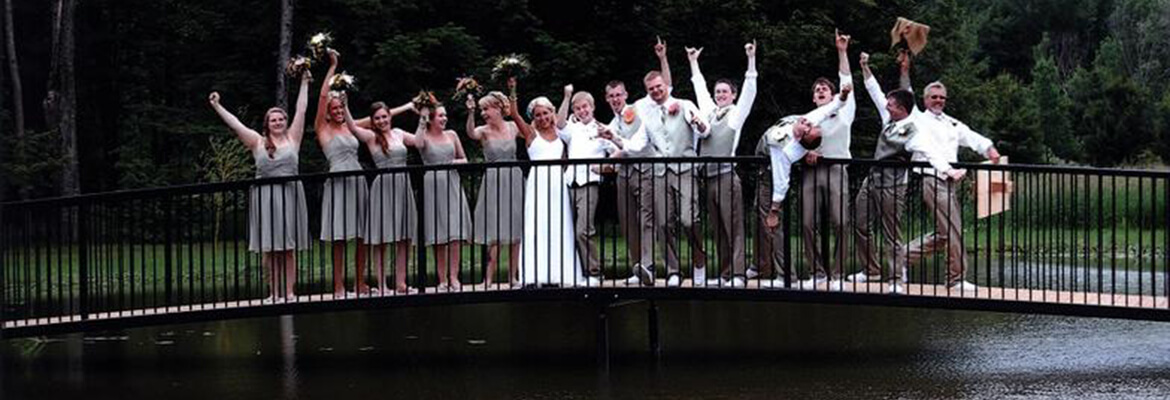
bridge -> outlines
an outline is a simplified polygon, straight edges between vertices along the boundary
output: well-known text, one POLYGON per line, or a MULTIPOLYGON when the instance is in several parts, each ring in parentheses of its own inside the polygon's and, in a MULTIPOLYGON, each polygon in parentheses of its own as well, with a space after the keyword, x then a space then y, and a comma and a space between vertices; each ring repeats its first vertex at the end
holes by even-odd
MULTIPOLYGON (((969 172, 957 188, 967 262, 964 278, 977 286, 971 291, 947 287, 947 253, 943 251, 904 265, 907 279, 902 291, 891 292, 886 267, 877 281, 800 285, 812 273, 801 232, 802 205, 817 199, 802 197, 800 169, 795 170, 777 231, 767 230, 758 198, 768 199, 768 162, 756 156, 702 159, 638 159, 553 161, 409 167, 134 190, 0 204, 0 338, 12 338, 224 319, 369 309, 500 302, 567 301, 596 304, 602 330, 608 308, 637 301, 650 302, 650 323, 655 323, 655 301, 712 300, 846 304, 1048 314, 1165 321, 1170 319, 1170 207, 1170 172, 1025 165, 956 164, 969 172), (453 194, 425 186, 426 174, 457 174, 471 209, 478 200, 495 207, 507 207, 511 200, 478 196, 483 180, 502 179, 490 169, 577 165, 595 169, 606 177, 599 187, 594 243, 604 279, 592 281, 567 278, 541 285, 513 286, 507 276, 511 266, 509 246, 501 246, 500 267, 488 283, 483 283, 490 258, 486 247, 468 242, 458 250, 461 287, 438 287, 435 249, 419 241, 386 247, 381 257, 366 257, 362 275, 356 276, 354 244, 337 248, 344 267, 334 276, 333 245, 318 240, 326 180, 362 177, 366 182, 381 174, 406 174, 413 183, 418 218, 415 237, 423 237, 428 222, 423 208, 453 194), (693 189, 699 200, 700 248, 709 254, 706 282, 694 281, 692 268, 700 253, 677 238, 683 280, 678 287, 667 286, 664 255, 665 235, 657 230, 650 239, 658 268, 654 285, 626 283, 635 265, 619 223, 613 171, 640 164, 705 166, 711 163, 731 163, 742 180, 743 248, 747 262, 763 275, 740 285, 718 279, 720 252, 702 184, 693 189), (293 252, 295 279, 273 281, 260 254, 249 251, 249 205, 257 187, 298 183, 304 187, 310 245, 293 252), (406 264, 403 275, 414 290, 334 293, 335 282, 353 290, 358 281, 375 285, 381 275, 394 283, 399 252, 406 264), (285 287, 290 281, 296 297, 271 297, 272 286, 285 287), (976 187, 1009 189, 1003 195, 974 195, 976 187), (769 250, 768 232, 779 232, 774 251, 769 250)), ((871 169, 921 167, 928 165, 827 159, 820 162, 844 167, 851 178, 839 188, 849 196, 851 217, 843 237, 848 254, 843 273, 847 275, 863 270, 852 228, 861 226, 853 199, 871 169)), ((935 211, 923 205, 921 176, 912 173, 903 198, 906 208, 899 221, 903 246, 935 229, 935 211)), ((820 218, 818 242, 827 250, 837 237, 826 218, 820 218)), ((457 212, 449 214, 461 233, 473 230, 472 223, 457 212)), ((830 266, 830 251, 824 250, 820 261, 830 266)), ((878 238, 878 255, 889 251, 878 238)), ((880 223, 873 225, 874 237, 881 237, 880 223)), ((282 196, 269 202, 292 202, 282 196)), ((347 204, 344 194, 333 203, 347 204)))

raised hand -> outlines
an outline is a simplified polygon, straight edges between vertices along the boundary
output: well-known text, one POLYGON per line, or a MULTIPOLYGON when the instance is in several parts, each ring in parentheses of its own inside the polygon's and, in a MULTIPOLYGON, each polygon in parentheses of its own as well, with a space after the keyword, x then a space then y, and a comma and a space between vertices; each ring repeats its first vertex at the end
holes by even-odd
POLYGON ((567 84, 569 85, 564 86, 564 96, 567 98, 571 97, 574 92, 574 86, 571 84, 567 84))
POLYGON ((868 64, 870 56, 867 52, 861 52, 859 58, 859 65, 864 69, 868 69, 868 64))
POLYGON ((744 45, 746 56, 749 58, 754 58, 756 55, 756 49, 757 45, 755 40, 754 40, 750 43, 748 43, 744 45))
POLYGON ((847 51, 848 47, 851 37, 850 35, 843 35, 837 30, 835 30, 835 43, 836 47, 839 52, 843 52, 847 51))
POLYGON ((911 64, 911 56, 909 52, 903 49, 899 53, 897 57, 897 61, 901 70, 904 71, 909 71, 911 64))
POLYGON ((476 102, 473 95, 468 93, 467 98, 465 104, 466 108, 470 111, 475 109, 476 107, 476 102))
POLYGON ((507 81, 507 87, 509 90, 509 96, 514 100, 516 97, 517 79, 514 77, 509 77, 507 81))
POLYGON ((847 101, 850 94, 852 90, 853 89, 851 84, 847 84, 843 86, 842 86, 840 90, 840 98, 842 102, 847 101))
POLYGON ((692 63, 697 61, 703 50, 703 48, 699 48, 685 47, 688 59, 692 63))
POLYGON ((660 58, 665 58, 667 51, 667 46, 666 42, 662 40, 659 36, 656 36, 657 43, 655 44, 654 49, 656 56, 660 58))
POLYGON ((218 106, 219 104, 220 99, 220 95, 216 92, 211 92, 208 98, 209 102, 212 106, 218 106))
POLYGON ((327 52, 329 56, 331 66, 335 66, 338 65, 339 61, 339 56, 340 58, 339 52, 333 49, 328 49, 327 52))

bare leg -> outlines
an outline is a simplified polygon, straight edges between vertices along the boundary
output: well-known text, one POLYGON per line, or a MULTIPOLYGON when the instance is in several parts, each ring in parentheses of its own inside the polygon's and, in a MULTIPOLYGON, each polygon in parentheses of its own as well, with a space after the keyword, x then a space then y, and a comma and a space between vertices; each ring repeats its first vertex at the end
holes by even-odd
POLYGON ((297 264, 295 251, 286 251, 284 255, 285 292, 284 290, 286 299, 292 300, 296 298, 295 291, 295 287, 297 279, 297 264))
POLYGON ((362 239, 357 239, 357 249, 355 259, 356 263, 355 286, 355 292, 363 294, 368 294, 370 289, 366 282, 367 277, 366 272, 367 263, 366 263, 368 247, 362 239))
POLYGON ((274 298, 278 288, 276 281, 275 271, 273 267, 273 257, 271 252, 263 252, 261 255, 261 263, 266 282, 270 287, 268 298, 270 299, 274 298))
POLYGON ((345 294, 345 278, 344 273, 345 265, 344 261, 345 257, 346 242, 341 240, 333 241, 333 281, 334 297, 343 297, 345 294))
POLYGON ((432 247, 436 262, 435 264, 437 269, 436 273, 438 277, 440 287, 445 287, 448 283, 447 279, 448 275, 447 252, 448 248, 448 244, 437 244, 432 247))
POLYGON ((386 285, 386 272, 384 264, 386 245, 384 244, 378 244, 373 246, 373 256, 375 257, 373 265, 377 270, 378 283, 377 288, 384 293, 388 288, 386 285))
POLYGON ((499 242, 491 244, 489 248, 489 261, 485 272, 483 284, 488 287, 493 282, 498 270, 498 261, 500 249, 499 242))
POLYGON ((395 260, 395 275, 396 291, 403 293, 408 292, 408 286, 406 282, 407 274, 407 264, 409 256, 410 244, 408 241, 401 241, 396 243, 395 260))
POLYGON ((519 284, 520 280, 519 280, 520 244, 512 244, 510 247, 510 262, 509 267, 510 284, 519 284))
POLYGON ((459 280, 459 276, 461 264, 461 248, 462 242, 458 241, 454 241, 449 246, 450 253, 448 259, 449 263, 448 268, 449 277, 448 281, 452 288, 452 289, 457 290, 461 289, 461 284, 459 280))

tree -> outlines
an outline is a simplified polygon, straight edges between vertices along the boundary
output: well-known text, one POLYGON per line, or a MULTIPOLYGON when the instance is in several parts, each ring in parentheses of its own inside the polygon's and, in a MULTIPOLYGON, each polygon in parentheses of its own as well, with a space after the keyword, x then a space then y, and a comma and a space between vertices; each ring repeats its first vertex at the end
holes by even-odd
POLYGON ((80 172, 78 160, 76 126, 76 96, 74 66, 74 18, 75 0, 57 0, 53 10, 50 72, 44 105, 47 123, 51 129, 55 129, 60 136, 65 166, 61 172, 61 187, 63 195, 75 195, 80 193, 80 172))
POLYGON ((24 135, 25 130, 25 123, 23 109, 23 94, 20 76, 20 72, 16 51, 16 46, 14 30, 12 4, 11 0, 4 0, 4 17, 6 50, 10 77, 12 84, 13 113, 14 127, 14 134, 19 137, 24 135))
POLYGON ((285 71, 291 57, 292 35, 294 4, 294 0, 281 0, 280 40, 276 65, 276 105, 287 110, 287 80, 285 71))
POLYGON ((1047 37, 1033 49, 1035 62, 1031 74, 1033 79, 1030 90, 1033 101, 1037 108, 1040 135, 1043 143, 1056 157, 1066 160, 1078 160, 1082 159, 1080 144, 1072 134, 1069 114, 1070 100, 1061 85, 1060 75, 1053 56, 1048 52, 1048 41, 1047 37))

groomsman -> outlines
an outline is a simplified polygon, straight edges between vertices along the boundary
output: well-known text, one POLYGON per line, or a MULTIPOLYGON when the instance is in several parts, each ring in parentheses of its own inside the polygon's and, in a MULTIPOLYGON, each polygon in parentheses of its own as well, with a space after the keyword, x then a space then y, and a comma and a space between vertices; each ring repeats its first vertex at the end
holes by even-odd
MULTIPOLYGON (((702 49, 687 48, 692 75, 692 80, 702 118, 709 127, 709 135, 699 140, 699 155, 703 157, 729 157, 735 155, 743 125, 749 115, 756 96, 758 75, 755 65, 755 43, 749 43, 744 45, 748 63, 743 86, 742 97, 736 103, 737 91, 735 83, 726 79, 717 80, 714 87, 714 100, 707 88, 707 84, 698 64, 698 59, 702 49)), ((714 226, 720 269, 720 285, 746 286, 745 276, 743 208, 741 181, 736 174, 732 163, 705 163, 699 172, 704 182, 707 209, 714 226)), ((705 285, 705 270, 695 269, 694 285, 705 285)))
MULTIPOLYGON (((846 229, 849 223, 848 172, 845 165, 816 165, 819 157, 850 159, 851 126, 854 120, 856 108, 855 97, 850 96, 838 111, 828 116, 820 125, 823 135, 820 147, 808 152, 805 158, 807 166, 803 169, 801 182, 802 206, 801 216, 802 238, 806 260, 810 268, 810 278, 800 283, 805 287, 812 287, 829 279, 840 280, 845 261, 848 236, 846 229), (832 252, 830 269, 826 271, 824 261, 821 245, 822 208, 827 212, 833 235, 835 248, 832 252)), ((838 59, 838 80, 841 88, 853 83, 847 52, 850 36, 838 33, 834 34, 838 59)), ((817 78, 812 89, 812 101, 819 107, 829 103, 834 96, 835 89, 832 82, 825 78, 817 78)))
POLYGON ((834 96, 826 104, 803 116, 797 115, 785 117, 776 125, 768 129, 758 142, 755 153, 769 158, 770 162, 763 170, 770 174, 761 174, 758 180, 757 209, 759 231, 758 232, 756 263, 760 274, 766 276, 773 270, 783 266, 769 283, 761 283, 762 286, 783 287, 791 272, 785 263, 783 241, 788 236, 783 232, 778 232, 777 228, 780 224, 779 212, 788 191, 791 165, 803 159, 810 150, 821 146, 822 134, 821 127, 829 116, 839 112, 842 107, 851 99, 852 85, 845 85, 838 96, 834 96))
MULTIPOLYGON (((626 284, 637 285, 643 281, 642 276, 652 279, 647 284, 652 284, 654 257, 653 253, 654 223, 653 175, 652 164, 625 164, 619 168, 617 186, 617 199, 619 222, 626 241, 631 273, 626 284)), ((648 144, 642 119, 637 112, 641 105, 647 105, 653 102, 649 95, 641 98, 632 105, 626 103, 629 96, 625 83, 615 79, 606 85, 606 101, 614 115, 610 123, 600 127, 599 133, 617 143, 630 142, 640 137, 640 146, 626 145, 623 150, 615 155, 621 157, 651 158, 659 156, 657 150, 648 144)), ((665 84, 669 87, 672 81, 667 56, 667 44, 659 38, 654 47, 655 54, 659 61, 660 70, 665 84)))
MULTIPOLYGON (((596 235, 594 224, 595 215, 601 178, 598 165, 578 164, 569 167, 565 172, 565 179, 569 184, 570 199, 575 217, 574 224, 576 248, 581 259, 587 286, 600 286, 601 269, 598 250, 593 240, 596 235)), ((568 145, 568 159, 583 159, 604 158, 620 150, 619 146, 602 136, 601 125, 594 119, 594 98, 590 93, 581 91, 574 94, 572 84, 564 87, 564 99, 558 111, 557 118, 558 135, 568 145), (570 103, 573 111, 572 116, 567 115, 570 103)))
MULTIPOLYGON (((967 265, 965 249, 962 238, 962 215, 959 203, 957 183, 931 169, 915 168, 914 172, 922 176, 923 201, 928 209, 933 211, 936 227, 934 232, 918 238, 911 242, 908 249, 908 261, 912 266, 927 255, 945 248, 947 253, 947 284, 952 290, 975 291, 977 286, 964 280, 967 265)), ((948 162, 956 162, 959 146, 966 147, 997 163, 1000 155, 991 140, 975 132, 959 120, 946 114, 947 89, 942 82, 937 81, 926 85, 922 101, 927 111, 917 111, 916 116, 927 129, 948 162)), ((904 52, 899 58, 902 89, 912 90, 910 86, 910 55, 904 52)))
MULTIPOLYGON (((696 223, 698 219, 697 191, 692 162, 673 162, 654 166, 653 198, 655 222, 662 232, 665 243, 668 276, 667 286, 678 287, 681 282, 678 240, 681 229, 687 236, 692 255, 692 267, 701 270, 706 266, 706 255, 702 245, 701 227, 696 223)), ((697 140, 708 135, 708 126, 702 120, 697 106, 692 102, 672 97, 668 86, 660 71, 651 71, 642 79, 651 101, 635 103, 645 131, 641 138, 637 136, 626 145, 635 151, 640 151, 646 145, 653 145, 660 157, 696 157, 695 144, 697 140)), ((640 280, 645 284, 653 284, 653 269, 643 260, 640 280)))
MULTIPOLYGON (((855 201, 858 223, 854 225, 858 256, 864 263, 866 280, 881 277, 881 269, 874 254, 871 224, 880 217, 886 252, 893 254, 885 259, 889 265, 889 274, 887 278, 891 283, 889 289, 891 293, 904 293, 906 251, 901 239, 900 218, 905 208, 905 195, 907 183, 907 167, 874 166, 863 182, 855 201)), ((917 118, 911 118, 911 113, 914 108, 914 95, 907 90, 896 90, 883 95, 880 86, 867 67, 868 56, 863 54, 862 66, 866 88, 878 109, 883 128, 878 138, 874 155, 875 160, 909 162, 914 155, 925 160, 949 181, 957 181, 965 175, 965 171, 952 168, 939 147, 917 118)), ((840 286, 830 283, 830 290, 840 290, 840 286)))

